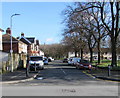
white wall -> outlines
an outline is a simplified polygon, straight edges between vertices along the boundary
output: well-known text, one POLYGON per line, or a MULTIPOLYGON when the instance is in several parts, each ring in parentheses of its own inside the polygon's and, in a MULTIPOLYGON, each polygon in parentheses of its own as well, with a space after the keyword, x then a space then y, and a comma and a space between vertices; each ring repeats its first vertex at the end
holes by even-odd
MULTIPOLYGON (((68 58, 73 57, 75 57, 75 52, 68 52, 68 58)), ((77 55, 78 57, 78 54, 77 55)))
POLYGON ((0 69, 2 69, 2 62, 4 61, 8 61, 8 53, 7 53, 0 51, 0 69))
POLYGON ((44 52, 40 50, 40 54, 39 52, 40 56, 44 56, 44 52))
POLYGON ((23 52, 27 54, 27 44, 23 43, 24 42, 19 42, 19 47, 18 45, 19 49, 19 53, 22 53, 23 52))

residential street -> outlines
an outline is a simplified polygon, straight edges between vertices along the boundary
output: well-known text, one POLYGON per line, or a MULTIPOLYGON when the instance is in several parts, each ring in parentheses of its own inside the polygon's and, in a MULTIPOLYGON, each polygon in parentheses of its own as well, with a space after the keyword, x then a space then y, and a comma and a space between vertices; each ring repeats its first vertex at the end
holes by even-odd
POLYGON ((44 70, 40 70, 36 78, 32 80, 24 82, 9 84, 3 84, 3 95, 7 96, 8 95, 27 95, 32 96, 30 95, 37 96, 62 96, 60 95, 67 96, 109 96, 118 96, 118 82, 105 81, 103 80, 97 79, 89 75, 87 75, 84 73, 82 72, 85 70, 78 70, 73 66, 68 66, 67 63, 63 63, 59 61, 53 61, 55 62, 50 62, 49 65, 45 65, 45 69, 44 70), (29 95, 28 93, 29 91, 29 95))
POLYGON ((90 0, 78 0, 80 1, 70 0, 63 1, 58 2, 58 0, 51 0, 44 2, 40 0, 35 0, 31 1, 27 0, 17 2, 6 0, 1 1, 2 14, 0 30, 0 78, 0 89, 2 98, 8 96, 23 96, 31 97, 38 96, 69 96, 79 96, 104 96, 106 97, 113 96, 117 98, 120 97, 120 85, 119 87, 120 79, 120 0, 94 0, 88 1, 90 0))

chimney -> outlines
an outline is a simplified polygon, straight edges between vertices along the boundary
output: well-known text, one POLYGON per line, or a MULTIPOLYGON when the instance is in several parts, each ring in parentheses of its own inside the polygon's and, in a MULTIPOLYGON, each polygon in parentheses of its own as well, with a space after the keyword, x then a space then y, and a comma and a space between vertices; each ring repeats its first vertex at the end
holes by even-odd
POLYGON ((11 30, 12 29, 8 28, 7 27, 6 34, 10 34, 11 36, 11 30))
POLYGON ((21 38, 23 36, 24 38, 24 33, 21 33, 21 38))
POLYGON ((36 40, 36 44, 39 45, 39 40, 36 40))

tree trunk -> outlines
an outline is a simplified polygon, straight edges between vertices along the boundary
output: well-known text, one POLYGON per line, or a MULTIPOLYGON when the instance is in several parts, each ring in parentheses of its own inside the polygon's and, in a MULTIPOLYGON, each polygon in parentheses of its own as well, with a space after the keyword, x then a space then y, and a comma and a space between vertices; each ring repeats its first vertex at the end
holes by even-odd
POLYGON ((81 51, 78 52, 78 57, 80 57, 81 53, 80 54, 81 51))
POLYGON ((83 49, 81 49, 81 59, 83 59, 83 49))
POLYGON ((111 38, 111 45, 112 57, 112 61, 111 65, 112 67, 117 66, 117 62, 116 49, 116 42, 115 38, 111 38))
POLYGON ((100 39, 98 42, 98 48, 97 46, 98 50, 98 64, 100 64, 100 39))
POLYGON ((90 61, 92 64, 93 60, 93 49, 91 48, 89 48, 90 52, 90 61))
POLYGON ((75 57, 77 57, 77 51, 75 51, 75 57))

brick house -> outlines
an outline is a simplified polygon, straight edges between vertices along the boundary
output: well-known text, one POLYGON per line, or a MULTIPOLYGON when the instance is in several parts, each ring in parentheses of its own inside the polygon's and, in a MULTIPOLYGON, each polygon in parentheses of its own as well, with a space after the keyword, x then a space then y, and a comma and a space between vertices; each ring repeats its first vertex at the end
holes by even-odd
MULTIPOLYGON (((27 52, 27 44, 26 44, 19 40, 14 37, 12 37, 12 47, 13 53, 19 53, 17 54, 24 53, 26 54, 27 52)), ((11 33, 10 28, 7 28, 6 33, 7 34, 2 35, 2 40, 3 48, 3 52, 10 52, 11 48, 11 33)))

